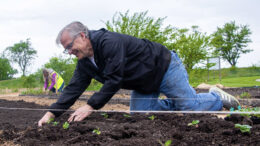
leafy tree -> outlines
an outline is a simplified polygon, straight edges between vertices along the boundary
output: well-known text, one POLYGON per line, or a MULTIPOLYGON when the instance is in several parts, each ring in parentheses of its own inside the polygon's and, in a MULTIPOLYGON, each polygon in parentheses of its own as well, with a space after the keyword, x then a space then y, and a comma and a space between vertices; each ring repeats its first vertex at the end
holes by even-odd
POLYGON ((163 18, 154 19, 154 18, 147 16, 148 11, 139 13, 135 13, 131 16, 129 16, 129 11, 128 11, 124 13, 118 12, 120 13, 115 13, 111 21, 104 22, 106 26, 109 31, 121 33, 133 36, 139 38, 143 38, 165 45, 166 47, 170 47, 169 37, 171 36, 172 30, 171 26, 170 25, 164 28, 162 28, 163 22, 165 19, 165 17, 163 18))
POLYGON ((65 84, 69 83, 69 82, 73 75, 74 69, 75 71, 76 63, 77 59, 75 58, 71 59, 73 58, 66 58, 62 56, 58 56, 60 57, 53 57, 49 60, 50 61, 43 66, 46 68, 51 68, 55 71, 61 75, 65 82, 65 84))
POLYGON ((17 70, 12 68, 8 59, 4 57, 0 57, 0 65, 1 63, 0 68, 0 80, 5 80, 10 79, 14 76, 13 75, 17 73, 17 70))
POLYGON ((31 62, 35 59, 37 52, 34 48, 31 47, 31 44, 29 39, 25 40, 27 41, 22 41, 22 40, 18 43, 17 43, 10 47, 7 47, 5 51, 7 54, 7 55, 12 62, 17 63, 20 68, 22 72, 22 74, 24 77, 28 69, 28 67, 33 63, 31 62))
POLYGON ((236 66, 237 62, 237 61, 240 57, 241 54, 245 54, 251 52, 252 50, 246 48, 251 40, 248 36, 252 33, 251 32, 248 25, 241 25, 239 26, 235 24, 235 21, 231 21, 230 23, 226 23, 223 28, 217 28, 217 31, 213 33, 213 37, 212 42, 213 46, 216 47, 215 53, 218 54, 223 57, 223 59, 227 60, 231 66, 236 66))
POLYGON ((179 56, 182 60, 184 65, 185 65, 187 72, 190 72, 196 64, 201 63, 201 62, 206 60, 209 55, 208 51, 210 50, 209 45, 209 41, 210 37, 203 33, 198 30, 198 26, 192 26, 192 30, 190 32, 190 30, 186 28, 182 29, 174 28, 174 33, 172 34, 172 38, 173 42, 172 46, 178 54, 179 56))

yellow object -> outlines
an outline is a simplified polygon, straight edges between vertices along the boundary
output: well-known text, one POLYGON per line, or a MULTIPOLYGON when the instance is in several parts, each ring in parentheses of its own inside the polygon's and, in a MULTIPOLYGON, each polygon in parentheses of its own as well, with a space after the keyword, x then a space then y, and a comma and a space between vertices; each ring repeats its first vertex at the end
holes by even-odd
MULTIPOLYGON (((53 74, 56 73, 56 78, 55 79, 56 83, 55 83, 54 87, 56 90, 57 91, 62 85, 64 81, 62 77, 55 71, 54 71, 49 75, 52 77, 53 74)), ((49 82, 48 86, 50 86, 52 82, 51 79, 51 78, 49 78, 49 82)))

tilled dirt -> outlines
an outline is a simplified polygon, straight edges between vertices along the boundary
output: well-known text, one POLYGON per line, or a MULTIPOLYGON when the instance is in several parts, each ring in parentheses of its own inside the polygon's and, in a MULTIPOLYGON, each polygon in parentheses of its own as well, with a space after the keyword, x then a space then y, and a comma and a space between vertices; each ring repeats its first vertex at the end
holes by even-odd
MULTIPOLYGON (((37 122, 44 114, 49 106, 58 99, 52 98, 43 98, 27 96, 19 96, 19 93, 8 93, 10 94, 0 95, 0 145, 4 145, 8 146, 13 145, 70 145, 127 145, 160 145, 168 140, 172 140, 172 145, 248 145, 260 145, 260 119, 256 117, 249 118, 238 115, 232 115, 223 119, 213 115, 205 114, 133 114, 129 117, 124 115, 130 113, 114 112, 109 112, 107 119, 99 112, 95 112, 82 122, 77 122, 71 123, 68 129, 63 129, 62 125, 67 119, 70 113, 69 111, 60 117, 54 120, 60 123, 55 127, 53 123, 45 125, 41 128, 37 127, 37 122), (251 133, 243 133, 233 125, 238 123, 241 124, 252 125, 251 133), (200 120, 198 126, 186 126, 194 120, 200 120), (94 130, 99 130, 100 134, 93 133, 94 130), (155 116, 154 120, 149 119, 151 115, 155 116)), ((247 89, 243 88, 242 91, 237 89, 225 90, 231 94, 238 96, 244 92, 248 92, 255 97, 259 96, 259 89, 247 89)), ((129 111, 129 106, 118 104, 108 104, 101 110, 129 111)), ((130 96, 130 91, 121 90, 119 94, 123 97, 117 95, 113 98, 117 97, 129 100, 130 96)), ((84 100, 78 100, 72 108, 75 109, 87 103, 86 99, 84 100)), ((199 92, 208 92, 208 90, 196 89, 199 92)), ((83 95, 91 96, 94 93, 88 92, 83 95)))
MULTIPOLYGON (((71 123, 68 129, 64 129, 62 126, 67 119, 70 113, 68 112, 54 120, 59 123, 56 126, 51 123, 39 128, 36 123, 44 113, 44 111, 0 109, 0 144, 11 145, 30 145, 34 146, 49 145, 57 146, 64 145, 109 145, 113 146, 126 145, 158 145, 168 140, 172 140, 172 145, 240 145, 260 145, 260 123, 259 118, 252 119, 232 114, 230 118, 220 119, 215 116, 205 114, 132 114, 129 118, 128 113, 107 113, 109 117, 105 117, 99 112, 95 112, 82 122, 75 122, 71 123), (243 133, 238 129, 233 126, 237 123, 251 125, 252 128, 250 133, 243 133), (192 126, 187 125, 194 120, 199 120, 199 124, 192 126), (152 115, 155 117, 154 120, 149 119, 152 115), (95 130, 100 132, 100 134, 93 132, 95 130)), ((22 101, 14 101, 0 100, 0 107, 7 107, 28 108, 39 109, 43 109, 47 106, 41 106, 34 103, 30 103, 22 101)))

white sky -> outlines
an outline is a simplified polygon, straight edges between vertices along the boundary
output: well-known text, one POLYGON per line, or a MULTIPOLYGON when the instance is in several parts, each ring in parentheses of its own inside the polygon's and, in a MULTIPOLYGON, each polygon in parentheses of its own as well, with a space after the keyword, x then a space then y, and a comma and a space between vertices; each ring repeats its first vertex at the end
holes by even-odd
MULTIPOLYGON (((164 25, 171 25, 180 28, 189 28, 193 25, 198 25, 201 31, 210 34, 218 28, 216 27, 222 27, 226 22, 236 21, 236 24, 249 25, 249 27, 252 32, 251 38, 253 42, 249 44, 249 48, 255 50, 248 54, 242 55, 238 62, 238 66, 241 67, 251 66, 254 64, 260 65, 260 59, 257 54, 260 54, 259 45, 260 47, 260 20, 258 15, 260 14, 260 0, 90 0, 32 0, 0 0, 0 53, 7 47, 26 39, 31 38, 32 47, 36 49, 38 56, 34 63, 31 67, 30 72, 34 72, 44 64, 52 57, 62 54, 63 48, 56 46, 55 41, 57 35, 61 28, 73 21, 77 20, 82 22, 90 28, 88 29, 99 29, 106 26, 102 21, 112 20, 113 15, 117 12, 125 12, 130 9, 130 14, 137 12, 143 12, 148 10, 148 16, 154 17, 155 19, 159 17, 167 17, 164 22, 164 25)), ((224 66, 230 66, 226 62, 224 66)))

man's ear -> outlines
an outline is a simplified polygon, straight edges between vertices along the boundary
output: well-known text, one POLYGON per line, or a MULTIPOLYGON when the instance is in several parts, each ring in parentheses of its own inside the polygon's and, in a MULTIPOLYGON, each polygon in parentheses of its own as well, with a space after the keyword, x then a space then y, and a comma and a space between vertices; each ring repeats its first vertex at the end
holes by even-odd
POLYGON ((80 35, 82 38, 86 38, 86 36, 84 32, 80 32, 80 35))

